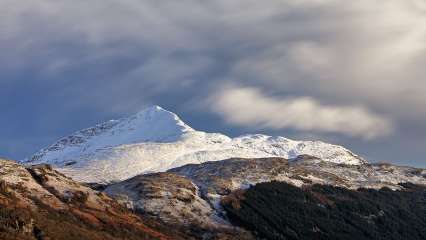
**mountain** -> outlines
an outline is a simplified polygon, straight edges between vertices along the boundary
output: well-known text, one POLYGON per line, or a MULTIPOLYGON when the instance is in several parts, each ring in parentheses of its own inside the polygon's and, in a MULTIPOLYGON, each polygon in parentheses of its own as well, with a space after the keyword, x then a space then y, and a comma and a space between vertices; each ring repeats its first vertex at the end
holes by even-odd
POLYGON ((350 165, 324 161, 312 156, 303 155, 293 159, 275 158, 258 158, 248 159, 234 158, 221 161, 207 162, 199 164, 190 164, 169 170, 165 173, 157 173, 141 175, 107 186, 104 192, 120 201, 134 210, 156 216, 166 222, 186 226, 197 226, 203 229, 216 229, 216 231, 224 231, 232 226, 223 210, 222 203, 230 194, 247 189, 258 184, 276 181, 287 183, 302 189, 317 184, 354 190, 359 189, 381 189, 404 190, 402 183, 408 183, 426 186, 426 170, 407 167, 400 167, 387 164, 374 164, 350 165))
POLYGON ((76 182, 51 168, 47 165, 41 165, 29 167, 25 167, 12 161, 0 159, 0 239, 7 240, 17 239, 26 240, 41 240, 56 239, 65 240, 69 239, 80 240, 118 240, 123 239, 134 240, 157 239, 167 240, 176 239, 188 239, 187 236, 163 224, 148 218, 144 218, 129 211, 113 199, 101 192, 95 191, 88 187, 76 182))
POLYGON ((194 130, 182 121, 177 115, 158 106, 153 106, 137 113, 130 117, 117 120, 111 120, 77 132, 60 140, 23 161, 27 164, 36 164, 45 163, 52 164, 57 170, 78 181, 92 183, 109 183, 124 180, 142 173, 159 172, 189 164, 195 164, 237 157, 244 158, 280 157, 290 159, 295 158, 300 155, 310 155, 323 161, 341 164, 354 165, 362 165, 368 163, 364 160, 344 147, 317 141, 297 141, 282 137, 275 137, 257 134, 231 138, 225 135, 217 133, 210 133, 194 130))
MULTIPOLYGON (((419 240, 423 236, 421 219, 416 225, 416 220, 424 210, 424 194, 426 183, 426 170, 385 164, 370 164, 352 165, 330 162, 306 155, 301 155, 294 159, 274 158, 259 158, 247 159, 235 158, 198 164, 190 164, 158 173, 141 174, 123 181, 104 186, 101 192, 87 187, 92 185, 79 183, 46 165, 24 166, 11 161, 0 160, 0 239, 198 239, 234 239, 247 240, 258 239, 259 234, 266 236, 278 234, 281 239, 292 239, 287 236, 297 231, 298 239, 325 235, 325 240, 348 232, 322 224, 326 221, 345 221, 352 232, 363 231, 381 236, 390 231, 388 226, 415 234, 419 240), (278 180, 281 185, 258 195, 256 186, 275 186, 278 180), (311 201, 306 202, 299 196, 310 189, 316 190, 306 193, 311 201), (362 224, 361 228, 351 226, 352 222, 362 224), (298 195, 280 194, 290 190, 298 195), (305 207, 310 210, 308 215, 303 214, 305 207), (327 214, 334 214, 332 219, 326 218, 327 214), (401 224, 408 218, 411 224, 401 224), (263 222, 253 225, 260 217, 263 222), (286 227, 276 226, 276 221, 286 227), (293 203, 284 205, 283 200, 293 203), (299 235, 305 232, 311 235, 299 235), (384 221, 386 228, 381 227, 384 221)), ((364 239, 381 239, 373 236, 364 239)))
MULTIPOLYGON (((188 239, 256 239, 259 235, 281 235, 280 239, 292 239, 293 232, 310 234, 314 236, 331 237, 326 234, 316 234, 316 230, 337 232, 332 236, 339 236, 341 232, 321 226, 305 227, 312 222, 309 215, 299 213, 304 206, 316 213, 321 212, 324 196, 317 191, 326 191, 327 207, 327 214, 334 214, 336 220, 357 221, 362 228, 349 229, 354 232, 365 231, 373 234, 386 233, 365 211, 357 211, 356 206, 371 207, 371 201, 364 197, 364 191, 383 200, 383 206, 391 206, 395 210, 372 209, 370 214, 390 214, 399 221, 405 217, 396 215, 400 209, 404 213, 410 211, 410 189, 405 188, 414 184, 423 190, 426 185, 426 170, 385 164, 371 164, 344 147, 317 141, 297 141, 285 138, 256 134, 232 138, 219 133, 208 133, 195 130, 183 122, 177 115, 155 105, 127 118, 111 120, 77 132, 40 151, 24 161, 26 167, 16 164, 9 163, 0 169, 0 180, 7 182, 6 189, 15 189, 15 195, 28 201, 38 198, 33 204, 33 209, 42 209, 30 213, 49 219, 59 214, 60 218, 51 219, 52 224, 64 218, 65 222, 82 218, 83 226, 78 222, 71 222, 71 229, 90 231, 85 236, 100 234, 99 229, 108 229, 107 234, 121 224, 130 228, 137 223, 144 223, 143 228, 120 229, 113 237, 130 239, 140 230, 140 236, 167 238, 171 235, 188 239), (259 204, 258 184, 274 190, 268 196, 269 200, 259 204), (312 198, 312 202, 304 202, 302 198, 293 198, 274 194, 289 191, 312 198), (291 215, 297 216, 298 229, 286 224, 284 229, 269 221, 292 222, 291 215), (275 209, 287 209, 288 214, 262 216, 261 210, 273 211, 275 209), (60 205, 65 207, 67 214, 63 215, 55 210, 45 209, 45 205, 52 206, 60 205), (265 221, 261 226, 266 228, 258 229, 251 225, 261 216, 265 221), (356 210, 348 211, 334 208, 334 202, 356 210), (85 229, 86 224, 92 224, 101 221, 100 228, 85 229), (282 200, 295 202, 297 209, 281 204, 282 200), (101 216, 110 218, 111 210, 118 217, 111 222, 105 221, 101 216), (246 193, 254 192, 255 199, 245 198, 246 193), (29 196, 20 195, 22 185, 29 196), (370 222, 378 225, 377 229, 371 229, 370 222), (395 194, 382 193, 393 190, 395 194), (44 200, 50 194, 52 200, 44 200), (311 192, 305 189, 320 189, 311 192), (274 182, 283 184, 275 187, 274 182), (53 168, 42 163, 52 164, 53 168), (387 196, 393 197, 386 201, 387 196)), ((54 232, 41 223, 37 223, 37 229, 54 236, 54 232)), ((16 206, 12 204, 14 197, 6 194, 5 198, 12 209, 16 206)), ((418 234, 416 225, 402 227, 418 234)), ((25 219, 23 226, 32 226, 32 220, 25 219)), ((417 190, 413 195, 417 204, 420 194, 417 190)), ((318 224, 322 222, 320 215, 314 222, 318 224)), ((16 211, 12 210, 9 215, 16 216, 16 211)), ((416 216, 410 216, 410 221, 415 221, 416 216)), ((413 208, 423 211, 420 205, 413 208)), ((305 239, 299 234, 295 239, 305 239)), ((60 235, 56 239, 66 239, 60 235)), ((0 191, 0 205, 2 200, 0 191)))

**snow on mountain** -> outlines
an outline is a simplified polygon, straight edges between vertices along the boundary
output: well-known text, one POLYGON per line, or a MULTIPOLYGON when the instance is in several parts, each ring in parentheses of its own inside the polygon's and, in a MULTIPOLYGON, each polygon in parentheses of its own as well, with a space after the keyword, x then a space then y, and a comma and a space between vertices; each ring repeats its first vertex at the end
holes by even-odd
POLYGON ((60 140, 23 161, 28 164, 47 163, 51 164, 60 171, 79 181, 105 183, 127 179, 142 173, 158 172, 192 163, 199 163, 222 160, 235 157, 244 158, 280 157, 291 159, 301 155, 310 155, 328 162, 351 165, 363 165, 366 161, 343 147, 318 141, 296 141, 282 137, 274 137, 257 134, 231 138, 219 133, 208 133, 194 130, 183 122, 177 115, 158 106, 154 106, 144 110, 130 117, 117 120, 112 120, 99 124, 94 127, 82 130, 60 140))

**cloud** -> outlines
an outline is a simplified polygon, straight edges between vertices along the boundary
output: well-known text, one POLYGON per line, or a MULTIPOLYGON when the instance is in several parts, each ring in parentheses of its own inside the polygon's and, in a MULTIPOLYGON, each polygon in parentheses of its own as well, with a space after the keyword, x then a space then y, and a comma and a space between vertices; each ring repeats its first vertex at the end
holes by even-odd
POLYGON ((422 107, 426 102, 426 95, 422 94, 426 89, 420 68, 426 63, 426 24, 426 9, 423 1, 356 1, 348 4, 341 1, 323 1, 314 8, 305 7, 310 5, 302 1, 301 6, 294 8, 293 19, 283 22, 281 41, 276 41, 241 60, 233 68, 233 78, 250 79, 250 83, 264 88, 288 90, 319 98, 324 101, 342 102, 346 104, 358 103, 379 109, 403 121, 408 119, 418 121, 426 118, 426 111, 422 107), (290 24, 293 24, 299 28, 291 28, 290 24))
MULTIPOLYGON (((218 86, 222 85, 222 79, 231 79, 235 84, 261 87, 287 92, 290 88, 293 95, 312 96, 322 101, 364 105, 383 111, 401 121, 425 122, 426 112, 423 107, 426 101, 423 67, 426 63, 426 8, 423 0, 390 0, 385 2, 377 0, 361 0, 348 3, 336 0, 299 1, 295 0, 261 2, 253 0, 216 0, 208 1, 186 0, 177 2, 169 1, 110 0, 66 1, 38 0, 27 2, 5 0, 0 2, 0 44, 2 51, 0 58, 0 72, 29 72, 43 80, 61 81, 63 74, 91 73, 73 80, 77 85, 103 78, 104 99, 81 98, 92 103, 110 101, 107 96, 117 94, 114 86, 119 80, 123 85, 131 84, 133 89, 143 89, 151 95, 168 93, 164 87, 169 85, 180 86, 176 91, 186 91, 190 88, 199 89, 214 81, 218 86), (188 77, 182 71, 200 74, 197 79, 192 75, 188 77), (113 69, 117 74, 99 74, 113 69), (120 61, 128 67, 117 68, 120 61), (173 71, 178 71, 174 78, 173 71)), ((139 92, 131 91, 129 97, 140 96, 139 92)))
POLYGON ((234 124, 248 127, 278 129, 284 129, 288 128, 305 131, 336 133, 368 139, 386 136, 393 132, 393 125, 391 120, 379 115, 359 106, 347 106, 323 105, 313 98, 305 97, 301 97, 281 99, 275 97, 271 97, 266 95, 255 88, 234 88, 225 88, 214 95, 209 99, 208 104, 214 112, 218 113, 228 122, 234 124))

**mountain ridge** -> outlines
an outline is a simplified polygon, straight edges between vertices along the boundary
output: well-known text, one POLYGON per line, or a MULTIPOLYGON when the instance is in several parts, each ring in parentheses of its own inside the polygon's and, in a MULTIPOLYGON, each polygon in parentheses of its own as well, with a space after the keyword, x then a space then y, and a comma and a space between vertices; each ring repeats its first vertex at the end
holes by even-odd
POLYGON ((273 158, 259 158, 249 159, 233 158, 220 161, 205 162, 200 164, 189 164, 176 168, 171 169, 164 173, 142 174, 123 181, 106 186, 104 192, 115 198, 135 211, 139 211, 157 216, 166 222, 188 226, 195 225, 207 229, 226 229, 232 226, 229 222, 222 205, 224 200, 235 192, 243 191, 259 184, 277 181, 288 184, 301 189, 315 185, 330 186, 342 188, 350 190, 365 189, 377 190, 382 189, 391 189, 395 191, 403 190, 406 183, 415 184, 426 187, 426 169, 409 168, 390 165, 376 164, 349 165, 327 162, 311 156, 303 155, 295 159, 273 158))

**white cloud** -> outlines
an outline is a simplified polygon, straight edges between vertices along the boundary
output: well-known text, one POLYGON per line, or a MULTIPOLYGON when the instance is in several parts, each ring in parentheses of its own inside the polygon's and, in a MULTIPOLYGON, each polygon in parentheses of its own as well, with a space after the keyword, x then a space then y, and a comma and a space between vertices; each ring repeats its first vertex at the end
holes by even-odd
POLYGON ((386 136, 393 132, 393 126, 392 121, 365 108, 358 106, 346 106, 324 105, 312 98, 304 97, 281 99, 265 95, 256 88, 240 88, 232 87, 223 89, 209 99, 208 104, 213 111, 221 115, 224 119, 230 123, 242 126, 251 127, 257 127, 273 129, 293 129, 307 131, 337 133, 368 139, 386 136))
POLYGON ((390 1, 363 0, 349 2, 341 1, 329 1, 317 2, 316 8, 304 0, 295 10, 296 20, 282 21, 280 41, 273 42, 235 64, 232 78, 243 79, 250 78, 252 84, 259 85, 265 88, 280 89, 284 91, 288 89, 307 95, 313 95, 327 101, 342 102, 346 104, 357 103, 380 109, 400 120, 423 121, 426 117, 425 103, 426 99, 423 67, 426 62, 426 12, 424 1, 409 0, 405 1, 392 0, 390 1), (296 30, 290 26, 299 26, 296 30))

